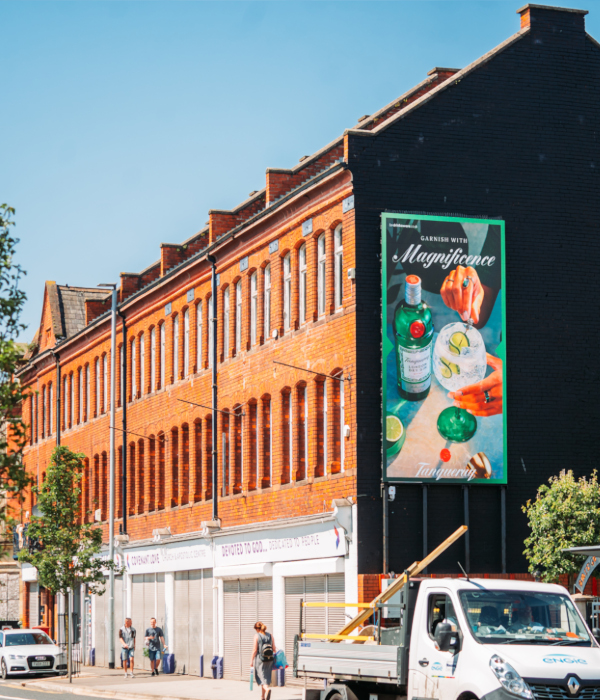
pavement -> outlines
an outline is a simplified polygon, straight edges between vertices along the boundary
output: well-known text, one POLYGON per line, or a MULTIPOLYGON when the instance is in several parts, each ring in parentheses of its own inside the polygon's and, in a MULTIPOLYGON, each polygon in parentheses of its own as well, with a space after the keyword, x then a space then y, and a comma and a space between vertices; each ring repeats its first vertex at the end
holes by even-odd
MULTIPOLYGON (((92 697, 114 698, 118 700, 215 700, 260 700, 261 694, 260 687, 255 684, 252 692, 249 688, 249 682, 235 681, 222 679, 216 680, 176 674, 169 675, 161 674, 157 677, 152 677, 149 671, 136 671, 134 679, 124 679, 122 668, 111 670, 106 668, 84 667, 80 675, 72 679, 71 684, 66 677, 36 679, 10 678, 0 686, 0 699, 11 688, 92 697)), ((303 688, 299 686, 272 687, 271 700, 301 700, 303 696, 303 688)))

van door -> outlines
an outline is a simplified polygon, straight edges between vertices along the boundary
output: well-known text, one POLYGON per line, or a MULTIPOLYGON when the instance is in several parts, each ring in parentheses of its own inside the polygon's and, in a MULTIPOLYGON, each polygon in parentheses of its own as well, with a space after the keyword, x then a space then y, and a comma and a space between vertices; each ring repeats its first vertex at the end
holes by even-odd
POLYGON ((439 650, 434 637, 436 627, 440 622, 445 621, 453 625, 459 633, 458 621, 449 591, 441 588, 428 591, 425 603, 421 608, 419 620, 413 623, 412 635, 416 635, 415 653, 411 653, 410 662, 412 698, 434 698, 440 700, 454 700, 456 696, 458 665, 460 661, 460 653, 444 652, 439 650))

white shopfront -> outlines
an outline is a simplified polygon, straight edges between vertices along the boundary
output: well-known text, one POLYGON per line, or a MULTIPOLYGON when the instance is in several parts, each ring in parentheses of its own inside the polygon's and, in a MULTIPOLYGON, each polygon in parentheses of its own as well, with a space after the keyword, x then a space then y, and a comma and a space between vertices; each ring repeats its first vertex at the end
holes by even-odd
MULTIPOLYGON (((212 677, 213 659, 226 678, 248 679, 255 621, 262 620, 274 635, 277 646, 285 650, 291 667, 293 639, 299 628, 300 600, 319 602, 355 602, 358 596, 356 546, 354 534, 355 507, 344 500, 334 502, 333 512, 260 524, 218 530, 205 537, 178 536, 157 544, 133 543, 120 550, 118 557, 125 573, 115 579, 115 636, 127 614, 138 632, 137 665, 149 668, 147 659, 143 658, 143 634, 153 616, 164 632, 169 653, 175 654, 175 672, 212 677)), ((335 633, 356 610, 352 608, 310 608, 306 618, 307 631, 335 633)), ((108 597, 94 597, 92 626, 96 665, 108 665, 107 620, 108 597)), ((117 664, 119 647, 116 642, 117 664)))
MULTIPOLYGON (((214 536, 214 574, 219 593, 218 612, 218 651, 223 660, 224 678, 248 678, 254 633, 253 626, 257 619, 265 623, 274 636, 277 647, 285 650, 289 666, 287 680, 291 679, 292 652, 294 636, 299 630, 300 600, 315 602, 355 602, 358 598, 356 539, 353 535, 354 507, 345 501, 337 501, 333 512, 272 523, 260 530, 250 527, 230 533, 225 530, 214 536)), ((312 608, 305 619, 307 632, 336 633, 355 612, 353 608, 312 608)))

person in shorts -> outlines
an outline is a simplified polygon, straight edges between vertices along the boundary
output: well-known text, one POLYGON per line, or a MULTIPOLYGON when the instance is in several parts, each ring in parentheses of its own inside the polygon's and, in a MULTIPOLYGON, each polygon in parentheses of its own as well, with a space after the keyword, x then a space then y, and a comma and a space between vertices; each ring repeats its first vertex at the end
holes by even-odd
POLYGON ((161 641, 164 649, 168 648, 165 642, 163 630, 159 627, 157 627, 155 618, 151 618, 150 623, 150 627, 146 629, 145 636, 145 640, 148 650, 152 674, 152 676, 158 676, 161 659, 161 641))
POLYGON ((133 678, 135 644, 136 636, 136 630, 132 626, 132 622, 131 618, 127 617, 119 631, 119 640, 122 647, 121 654, 121 658, 125 672, 125 678, 128 678, 129 667, 131 670, 130 676, 133 678))

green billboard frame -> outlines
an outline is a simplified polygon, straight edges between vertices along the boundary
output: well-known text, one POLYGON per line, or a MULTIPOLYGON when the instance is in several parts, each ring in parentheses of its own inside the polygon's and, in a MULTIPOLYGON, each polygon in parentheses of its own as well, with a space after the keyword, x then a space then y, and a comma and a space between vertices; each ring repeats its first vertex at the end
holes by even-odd
POLYGON ((505 220, 477 217, 424 214, 405 212, 384 211, 381 215, 381 273, 382 295, 381 331, 382 353, 382 410, 381 414, 382 438, 382 478, 385 483, 440 484, 448 485, 465 484, 499 484, 503 485, 507 483, 507 408, 506 347, 506 285, 505 220), (502 308, 501 313, 502 340, 496 349, 496 353, 503 363, 503 474, 501 478, 491 479, 474 479, 468 482, 464 479, 451 479, 387 477, 387 459, 385 447, 385 431, 387 408, 387 357, 392 350, 389 346, 390 342, 387 336, 387 289, 388 285, 387 274, 387 224, 390 219, 411 219, 494 225, 499 225, 501 234, 501 286, 500 295, 502 308))

